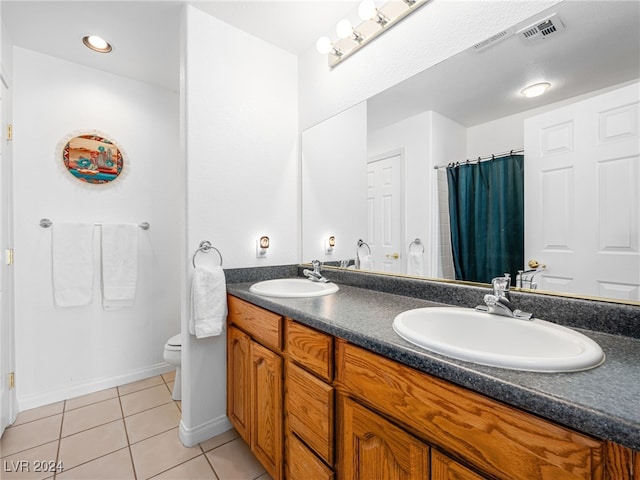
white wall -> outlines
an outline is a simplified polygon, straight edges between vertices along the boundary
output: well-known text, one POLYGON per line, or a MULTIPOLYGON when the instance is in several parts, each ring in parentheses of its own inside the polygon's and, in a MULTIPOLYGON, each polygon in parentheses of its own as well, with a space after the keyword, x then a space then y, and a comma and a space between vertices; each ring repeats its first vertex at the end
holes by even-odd
POLYGON ((303 132, 302 137, 302 209, 305 213, 302 226, 302 262, 308 262, 317 259, 323 262, 351 259, 355 257, 357 240, 367 237, 367 151, 366 102, 363 102, 303 132), (324 255, 324 241, 332 235, 336 237, 336 246, 332 254, 324 255))
POLYGON ((168 369, 162 358, 164 341, 179 330, 180 301, 178 235, 175 228, 181 211, 174 205, 174 198, 182 193, 176 180, 178 149, 178 94, 146 84, 116 76, 28 50, 14 48, 14 145, 16 320, 16 379, 19 405, 24 409, 146 377, 168 369), (94 302, 87 307, 62 308, 54 307, 51 280, 51 230, 39 227, 39 220, 47 216, 55 222, 74 221, 115 223, 148 221, 152 229, 139 233, 139 272, 135 307, 106 312, 101 307, 99 284, 99 227, 94 228, 94 302), (130 170, 125 177, 107 185, 88 185, 79 181, 66 171, 54 154, 59 141, 74 130, 92 128, 108 133, 122 145, 130 160, 130 170))
MULTIPOLYGON (((187 5, 185 9, 184 83, 182 92, 187 170, 187 230, 183 255, 185 259, 183 298, 187 298, 191 275, 191 256, 201 241, 207 239, 220 250, 224 258, 224 266, 228 268, 297 263, 299 259, 299 182, 297 100, 297 60, 294 56, 187 5), (272 241, 267 258, 256 259, 256 241, 260 235, 268 235, 272 241)), ((183 443, 191 445, 230 428, 225 414, 226 396, 226 353, 224 336, 198 340, 187 334, 188 304, 183 306, 183 415, 180 432, 183 443)))
POLYGON ((390 87, 429 67, 434 65, 559 2, 555 0, 496 1, 491 0, 433 0, 333 69, 329 69, 326 56, 318 54, 314 47, 300 56, 299 80, 300 84, 300 129, 305 129, 390 87))

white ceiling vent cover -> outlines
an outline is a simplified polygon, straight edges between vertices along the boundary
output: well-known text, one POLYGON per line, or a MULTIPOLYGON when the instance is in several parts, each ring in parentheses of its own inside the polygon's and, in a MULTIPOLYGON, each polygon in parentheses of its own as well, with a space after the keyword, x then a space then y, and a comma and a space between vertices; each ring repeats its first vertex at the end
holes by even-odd
POLYGON ((498 33, 489 38, 482 41, 474 45, 473 48, 476 52, 480 51, 512 34, 513 30, 505 30, 498 33))
POLYGON ((551 16, 519 31, 518 34, 528 41, 537 41, 564 30, 564 25, 557 14, 551 16))

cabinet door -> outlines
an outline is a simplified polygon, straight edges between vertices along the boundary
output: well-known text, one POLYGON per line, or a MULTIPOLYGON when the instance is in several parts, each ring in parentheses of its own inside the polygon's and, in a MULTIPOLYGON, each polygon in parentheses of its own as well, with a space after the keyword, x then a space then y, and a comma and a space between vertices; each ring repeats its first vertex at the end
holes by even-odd
POLYGON ((340 396, 340 419, 342 427, 342 433, 339 439, 339 478, 357 480, 412 480, 429 479, 429 447, 409 434, 378 415, 348 398, 340 396))
POLYGON ((432 450, 431 464, 432 480, 485 480, 485 478, 475 473, 446 456, 435 450, 432 450))
POLYGON ((231 422, 242 438, 248 443, 250 443, 249 431, 250 425, 249 421, 250 417, 250 361, 249 357, 251 340, 246 334, 236 328, 229 326, 227 333, 227 414, 231 422))
POLYGON ((258 344, 252 341, 250 350, 251 362, 251 439, 250 444, 253 452, 274 479, 278 480, 282 477, 283 437, 283 428, 282 365, 282 360, 280 356, 258 344))

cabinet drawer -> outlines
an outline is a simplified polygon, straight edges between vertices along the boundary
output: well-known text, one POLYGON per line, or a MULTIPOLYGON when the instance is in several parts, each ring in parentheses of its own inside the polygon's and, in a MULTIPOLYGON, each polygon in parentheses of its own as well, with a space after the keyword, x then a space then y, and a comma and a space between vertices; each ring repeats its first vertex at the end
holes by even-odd
POLYGON ((600 478, 602 474, 603 445, 598 441, 462 388, 423 373, 342 341, 336 341, 336 371, 337 385, 373 408, 397 420, 417 435, 466 459, 477 468, 497 478, 518 480, 547 479, 559 480, 600 478))
POLYGON ((331 382, 333 378, 333 337, 300 324, 288 318, 286 320, 287 329, 286 342, 286 350, 290 358, 326 381, 331 382))
POLYGON ((485 478, 475 473, 446 456, 435 450, 432 450, 431 459, 431 480, 485 480, 485 478))
POLYGON ((333 465, 334 455, 334 389, 306 371, 289 361, 287 365, 287 384, 286 400, 289 429, 294 432, 325 461, 330 465, 333 465))
POLYGON ((228 299, 228 321, 236 325, 241 329, 248 333, 253 339, 274 350, 281 351, 281 325, 282 317, 274 313, 251 304, 229 294, 228 299))
POLYGON ((333 471, 329 469, 326 465, 293 434, 289 434, 287 441, 287 464, 288 474, 287 478, 290 480, 333 480, 335 476, 333 471))

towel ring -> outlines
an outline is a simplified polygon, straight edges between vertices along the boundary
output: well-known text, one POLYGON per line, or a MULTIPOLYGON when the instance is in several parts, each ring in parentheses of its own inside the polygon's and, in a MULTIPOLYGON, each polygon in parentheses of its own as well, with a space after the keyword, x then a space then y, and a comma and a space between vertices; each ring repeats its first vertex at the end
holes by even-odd
POLYGON ((425 251, 424 245, 419 238, 417 238, 409 244, 408 250, 411 251, 411 247, 415 245, 421 247, 422 251, 421 253, 424 253, 425 251))
POLYGON ((195 261, 196 257, 199 252, 207 253, 211 251, 211 250, 215 250, 218 254, 220 259, 220 267, 223 263, 223 259, 221 254, 219 250, 210 243, 210 242, 206 240, 201 242, 198 248, 194 253, 192 260, 193 267, 196 268, 196 264, 195 261))
POLYGON ((361 239, 359 239, 357 243, 357 249, 358 249, 363 246, 367 246, 366 247, 368 250, 369 256, 371 253, 371 249, 369 245, 361 239))

